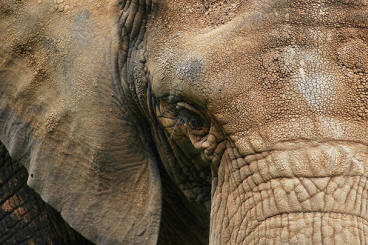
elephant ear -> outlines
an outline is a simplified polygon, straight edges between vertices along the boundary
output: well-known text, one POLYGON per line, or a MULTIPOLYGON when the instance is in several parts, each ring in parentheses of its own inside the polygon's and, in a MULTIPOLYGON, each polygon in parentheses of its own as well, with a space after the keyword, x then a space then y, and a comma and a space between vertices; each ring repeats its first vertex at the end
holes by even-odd
POLYGON ((160 179, 155 159, 149 144, 149 134, 141 119, 134 114, 128 92, 124 90, 119 72, 125 60, 118 61, 122 48, 122 44, 132 46, 133 36, 141 33, 142 25, 149 1, 123 1, 123 7, 116 1, 106 1, 102 5, 92 0, 57 3, 50 1, 6 1, 0 3, 0 139, 4 143, 13 159, 20 162, 28 169, 29 177, 27 183, 48 203, 61 212, 62 217, 75 229, 88 239, 98 244, 156 244, 160 222, 161 206, 161 190, 160 179))

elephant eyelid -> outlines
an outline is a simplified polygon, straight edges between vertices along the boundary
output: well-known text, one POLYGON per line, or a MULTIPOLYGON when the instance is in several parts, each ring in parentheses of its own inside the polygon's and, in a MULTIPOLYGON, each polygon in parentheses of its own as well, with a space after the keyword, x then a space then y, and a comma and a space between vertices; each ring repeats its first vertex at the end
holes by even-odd
POLYGON ((200 118, 204 119, 206 117, 201 112, 192 106, 184 102, 178 102, 176 106, 176 109, 180 110, 181 109, 185 109, 191 112, 200 116, 200 118))

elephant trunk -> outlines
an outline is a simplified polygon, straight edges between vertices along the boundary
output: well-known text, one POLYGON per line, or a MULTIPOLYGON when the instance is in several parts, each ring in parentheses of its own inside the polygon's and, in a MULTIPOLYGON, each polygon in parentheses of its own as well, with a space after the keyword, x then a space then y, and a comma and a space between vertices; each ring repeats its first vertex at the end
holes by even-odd
POLYGON ((356 142, 336 141, 320 142, 302 141, 294 142, 282 142, 266 152, 244 156, 240 156, 237 151, 229 145, 225 151, 218 171, 218 175, 213 181, 212 198, 210 244, 261 244, 265 243, 278 244, 338 244, 342 243, 359 244, 368 242, 366 236, 368 229, 367 194, 368 146, 356 142))

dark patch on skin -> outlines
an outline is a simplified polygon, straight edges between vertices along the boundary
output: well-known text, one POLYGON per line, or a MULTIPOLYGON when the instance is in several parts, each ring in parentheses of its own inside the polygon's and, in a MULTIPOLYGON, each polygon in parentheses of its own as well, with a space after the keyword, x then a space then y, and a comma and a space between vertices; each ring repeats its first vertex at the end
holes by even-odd
MULTIPOLYGON (((73 83, 74 77, 72 72, 75 65, 74 61, 75 59, 74 55, 69 55, 63 58, 63 64, 62 62, 63 68, 63 73, 68 82, 73 83)), ((70 87, 68 87, 67 91, 64 92, 68 93, 68 90, 72 88, 70 84, 70 87)))
POLYGON ((57 54, 60 52, 54 40, 48 39, 45 38, 43 43, 45 48, 46 48, 48 52, 52 53, 57 54))
POLYGON ((88 10, 82 10, 80 11, 79 11, 74 19, 74 23, 72 28, 70 32, 73 38, 74 39, 78 41, 83 42, 84 46, 88 42, 91 37, 92 33, 90 25, 90 14, 88 10))
POLYGON ((185 80, 189 80, 191 82, 195 82, 195 81, 200 79, 200 75, 202 70, 202 66, 203 66, 201 61, 197 59, 193 59, 189 58, 191 59, 185 60, 183 61, 178 64, 177 72, 177 76, 181 79, 185 80))
POLYGON ((90 14, 88 10, 82 10, 78 12, 77 15, 74 20, 75 20, 75 23, 83 24, 90 18, 90 14))
POLYGON ((71 91, 78 91, 78 80, 80 80, 80 77, 76 76, 75 68, 78 63, 79 58, 81 53, 85 52, 89 49, 95 38, 95 35, 93 29, 93 20, 91 20, 91 13, 87 10, 80 10, 76 15, 72 26, 70 30, 70 34, 72 38, 69 44, 72 48, 71 47, 72 52, 69 52, 63 59, 63 63, 61 64, 63 69, 63 74, 66 79, 67 84, 65 94, 69 96, 74 96, 74 94, 71 94, 71 91))

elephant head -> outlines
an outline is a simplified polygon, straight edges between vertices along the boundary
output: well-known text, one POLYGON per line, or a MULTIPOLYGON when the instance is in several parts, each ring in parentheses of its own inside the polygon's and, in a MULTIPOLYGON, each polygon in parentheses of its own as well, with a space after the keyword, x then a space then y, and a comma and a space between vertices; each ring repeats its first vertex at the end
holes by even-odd
POLYGON ((99 244, 204 244, 209 244, 308 243, 365 243, 368 226, 367 201, 368 133, 368 58, 367 4, 363 1, 297 0, 199 1, 149 0, 65 1, 9 1, 0 4, 1 51, 0 56, 0 139, 13 159, 24 165, 29 173, 28 184, 49 204, 59 211, 66 222, 88 239, 99 244))

